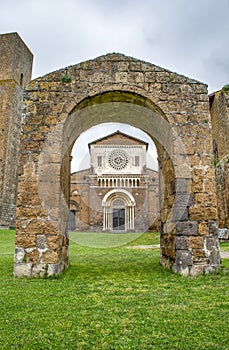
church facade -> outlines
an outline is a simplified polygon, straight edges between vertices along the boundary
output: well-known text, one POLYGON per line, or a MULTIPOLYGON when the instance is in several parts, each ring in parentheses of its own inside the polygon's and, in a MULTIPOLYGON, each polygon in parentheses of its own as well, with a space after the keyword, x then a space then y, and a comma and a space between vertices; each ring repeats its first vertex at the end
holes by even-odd
POLYGON ((146 156, 148 143, 118 131, 93 142, 89 144, 90 159, 91 165, 90 169, 71 174, 71 188, 70 209, 69 230, 86 230, 116 232, 143 231, 157 227, 158 207, 158 175, 157 171, 151 169, 147 169, 146 162, 146 156))

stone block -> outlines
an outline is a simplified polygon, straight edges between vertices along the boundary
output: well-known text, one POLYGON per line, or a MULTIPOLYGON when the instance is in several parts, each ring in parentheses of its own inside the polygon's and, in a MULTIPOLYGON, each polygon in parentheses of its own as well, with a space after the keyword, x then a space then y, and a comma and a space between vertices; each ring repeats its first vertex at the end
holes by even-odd
POLYGON ((177 235, 188 236, 197 236, 198 234, 198 223, 195 221, 188 221, 186 222, 178 222, 176 225, 177 235))
POLYGON ((206 178, 208 179, 204 179, 203 186, 205 192, 208 193, 215 193, 215 181, 210 178, 206 178))
POLYGON ((165 268, 170 269, 172 267, 173 263, 174 260, 170 257, 169 258, 165 256, 161 255, 160 260, 161 265, 165 268))
POLYGON ((217 236, 218 238, 218 223, 215 221, 208 221, 209 235, 217 236))
POLYGON ((20 234, 16 236, 16 245, 19 247, 27 248, 31 248, 36 246, 36 236, 34 235, 24 234, 20 234))
POLYGON ((192 249, 193 259, 195 261, 202 261, 205 256, 205 252, 204 249, 192 249))
POLYGON ((204 274, 205 274, 207 275, 214 272, 218 272, 220 267, 220 265, 216 266, 218 265, 215 266, 211 265, 206 265, 204 268, 204 272, 203 270, 204 274))
POLYGON ((205 245, 207 250, 212 251, 210 250, 215 249, 219 247, 219 241, 218 236, 209 236, 211 235, 205 237, 205 245))
POLYGON ((192 193, 181 193, 179 192, 175 194, 175 196, 174 205, 180 207, 189 207, 193 205, 194 205, 194 194, 192 193))
POLYGON ((156 78, 156 73, 154 72, 145 72, 145 81, 149 82, 147 83, 151 83, 155 82, 156 78))
POLYGON ((15 263, 22 263, 25 255, 25 250, 23 248, 15 247, 14 259, 15 263))
POLYGON ((47 249, 47 236, 43 234, 41 235, 37 235, 36 238, 36 245, 38 249, 47 249))
POLYGON ((47 235, 54 235, 56 234, 57 236, 58 232, 58 228, 57 230, 58 225, 58 221, 56 221, 56 222, 52 220, 50 223, 50 221, 46 221, 44 229, 44 233, 47 235))
POLYGON ((27 253, 26 251, 26 262, 29 263, 38 263, 39 261, 39 251, 35 249, 32 251, 27 253))
POLYGON ((15 263, 14 266, 14 276, 17 277, 21 278, 22 277, 31 277, 32 265, 32 263, 15 263))
POLYGON ((204 247, 204 238, 201 236, 190 236, 188 240, 189 240, 189 246, 190 248, 199 249, 203 249, 204 247))
POLYGON ((126 83, 128 79, 128 73, 126 72, 119 72, 115 73, 115 81, 119 83, 119 82, 122 83, 126 83))
POLYGON ((205 264, 203 264, 199 263, 201 264, 196 264, 191 267, 190 270, 190 276, 195 277, 199 276, 201 273, 202 275, 204 270, 205 264))
POLYGON ((58 263, 59 259, 58 258, 58 253, 55 251, 47 251, 42 254, 42 263, 50 264, 54 264, 58 263))
POLYGON ((175 273, 178 273, 184 277, 185 277, 189 276, 190 267, 188 266, 186 266, 174 264, 172 268, 175 273))
POLYGON ((59 237, 57 236, 48 236, 47 239, 47 244, 50 249, 53 250, 57 249, 59 246, 59 237))
POLYGON ((191 188, 191 180, 186 178, 178 178, 172 181, 171 180, 170 186, 171 190, 171 194, 174 194, 178 192, 189 193, 191 188))
POLYGON ((176 265, 179 266, 184 267, 191 266, 193 263, 192 257, 192 253, 191 251, 177 250, 176 253, 176 265))
POLYGON ((211 219, 216 220, 217 218, 217 209, 214 207, 198 206, 194 206, 189 208, 189 216, 190 220, 195 221, 193 220, 199 221, 203 221, 211 219))
POLYGON ((177 236, 175 242, 175 249, 178 250, 187 250, 188 248, 188 237, 186 236, 177 236))
POLYGON ((36 235, 37 234, 43 234, 44 227, 44 223, 35 219, 28 223, 28 224, 26 228, 26 232, 30 233, 31 232, 36 235))
POLYGON ((60 271, 59 264, 48 264, 48 270, 47 272, 48 276, 52 276, 59 273, 60 271))
POLYGON ((172 209, 172 217, 174 222, 183 221, 187 221, 188 219, 188 208, 186 207, 182 207, 174 206, 172 209))
POLYGON ((199 235, 204 236, 209 234, 209 232, 208 223, 206 222, 202 222, 198 224, 198 231, 199 235))
POLYGON ((209 257, 211 267, 212 266, 217 267, 218 267, 219 269, 221 260, 220 253, 219 249, 216 249, 216 248, 212 250, 209 257))
POLYGON ((41 263, 37 264, 33 264, 31 272, 31 276, 34 277, 43 277, 47 275, 47 271, 48 265, 44 263, 41 263))

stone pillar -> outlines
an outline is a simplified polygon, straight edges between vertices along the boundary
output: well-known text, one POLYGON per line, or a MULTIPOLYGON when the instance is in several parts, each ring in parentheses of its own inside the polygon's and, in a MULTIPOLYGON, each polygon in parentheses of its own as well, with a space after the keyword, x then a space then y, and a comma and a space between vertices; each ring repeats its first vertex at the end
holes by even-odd
POLYGON ((219 225, 220 229, 229 229, 229 161, 229 90, 224 88, 222 90, 210 95, 209 99, 210 101, 210 107, 211 117, 213 129, 213 138, 214 162, 216 177, 217 198, 219 219, 219 225))
POLYGON ((22 101, 24 85, 30 81, 32 68, 33 55, 26 46, 17 33, 1 34, 0 37, 0 121, 0 226, 15 226, 15 221, 17 190, 18 168, 18 159, 20 140, 20 136, 22 112, 22 101))
POLYGON ((167 193, 164 205, 166 209, 162 210, 161 222, 161 264, 167 268, 172 268, 176 272, 185 276, 189 275, 196 276, 202 273, 208 273, 216 271, 220 268, 220 255, 218 235, 217 213, 216 206, 216 197, 214 183, 214 170, 210 164, 204 168, 193 169, 192 174, 193 178, 177 178, 171 181, 169 189, 168 180, 164 190, 167 193), (168 210, 169 199, 172 202, 171 211, 168 210))

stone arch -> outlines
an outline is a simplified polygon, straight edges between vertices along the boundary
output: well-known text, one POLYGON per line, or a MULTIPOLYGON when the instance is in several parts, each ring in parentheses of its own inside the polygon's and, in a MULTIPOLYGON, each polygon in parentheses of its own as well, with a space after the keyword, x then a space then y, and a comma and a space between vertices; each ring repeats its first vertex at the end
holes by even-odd
POLYGON ((70 207, 71 207, 76 211, 78 212, 80 210, 79 203, 75 202, 77 201, 71 200, 70 199, 69 205, 70 203, 70 207))
POLYGON ((122 122, 139 128, 147 133, 153 140, 157 148, 159 158, 163 198, 161 210, 161 261, 162 265, 182 274, 196 275, 204 271, 208 272, 219 268, 220 262, 217 234, 217 218, 212 155, 211 124, 204 121, 209 118, 209 106, 206 86, 200 82, 184 77, 148 63, 118 54, 110 54, 90 61, 55 72, 31 82, 27 87, 25 95, 25 117, 21 139, 17 224, 17 233, 15 253, 15 268, 14 272, 16 276, 31 276, 42 275, 48 267, 48 275, 58 273, 68 266, 68 238, 66 232, 68 216, 70 161, 71 149, 77 137, 92 126, 108 122, 122 122), (71 82, 63 82, 62 77, 67 75, 71 78, 71 82))

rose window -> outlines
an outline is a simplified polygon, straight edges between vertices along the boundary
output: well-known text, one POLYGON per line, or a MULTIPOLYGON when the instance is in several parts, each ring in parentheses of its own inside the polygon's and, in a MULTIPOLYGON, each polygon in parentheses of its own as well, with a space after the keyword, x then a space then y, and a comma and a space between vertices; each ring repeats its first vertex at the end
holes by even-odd
POLYGON ((128 162, 128 157, 126 153, 124 151, 120 150, 115 150, 111 152, 108 159, 108 162, 111 167, 116 170, 121 170, 125 168, 127 166, 128 162))

